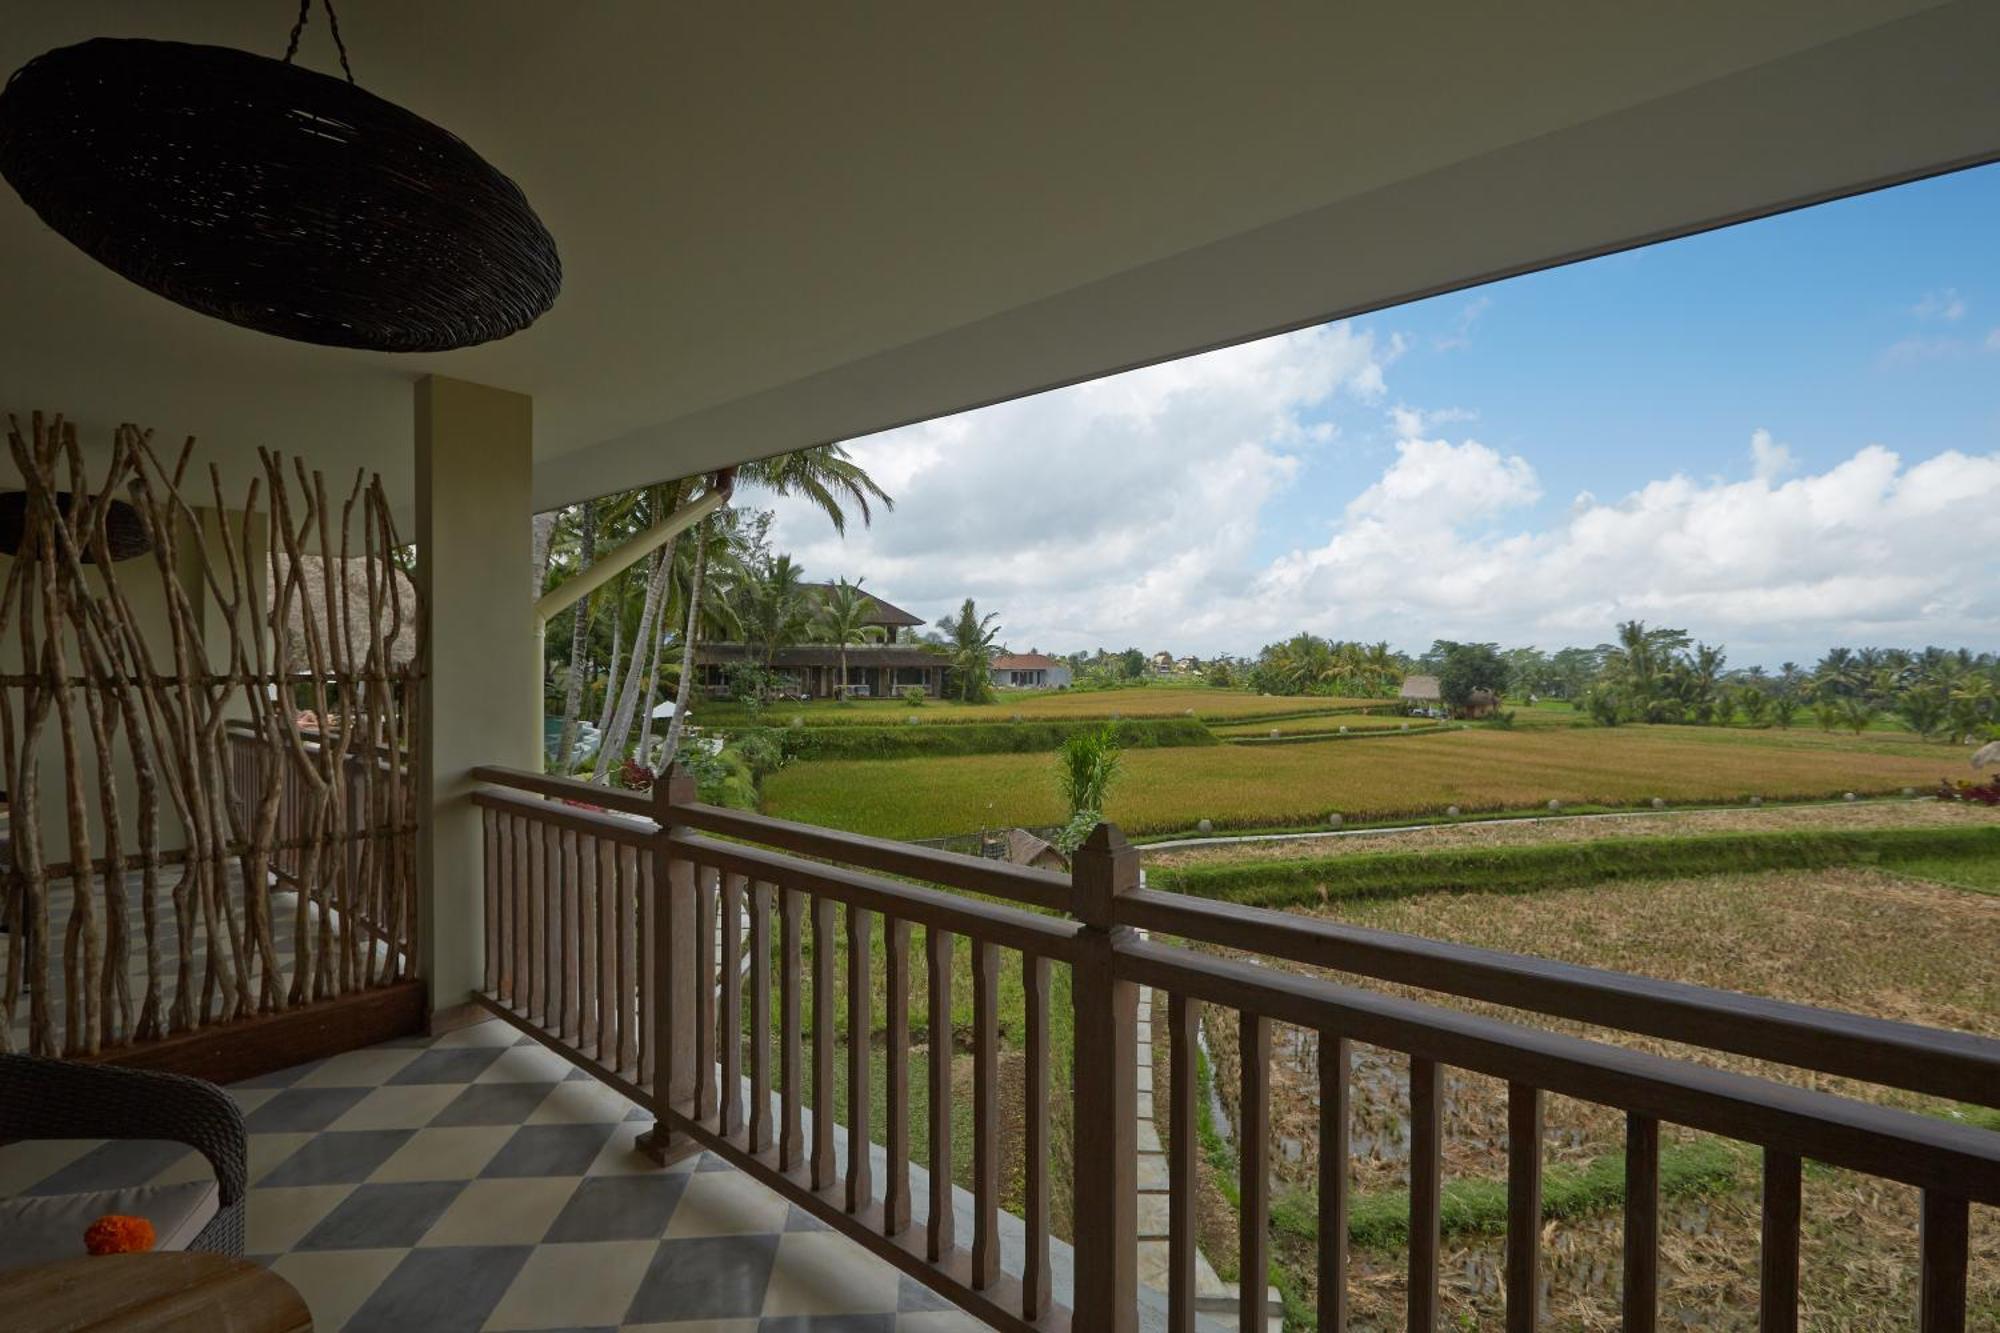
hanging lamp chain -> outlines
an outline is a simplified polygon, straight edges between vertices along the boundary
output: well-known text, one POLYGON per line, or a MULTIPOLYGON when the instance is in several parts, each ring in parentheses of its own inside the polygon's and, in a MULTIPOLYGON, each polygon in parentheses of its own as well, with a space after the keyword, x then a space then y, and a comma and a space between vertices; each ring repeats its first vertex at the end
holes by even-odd
MULTIPOLYGON (((349 83, 354 84, 355 80, 349 61, 349 56, 340 32, 337 15, 331 0, 320 0, 327 15, 328 25, 339 56, 341 66, 349 83)), ((303 30, 307 25, 313 0, 301 0, 297 19, 290 33, 287 49, 284 56, 284 63, 291 64, 297 52, 303 30)))

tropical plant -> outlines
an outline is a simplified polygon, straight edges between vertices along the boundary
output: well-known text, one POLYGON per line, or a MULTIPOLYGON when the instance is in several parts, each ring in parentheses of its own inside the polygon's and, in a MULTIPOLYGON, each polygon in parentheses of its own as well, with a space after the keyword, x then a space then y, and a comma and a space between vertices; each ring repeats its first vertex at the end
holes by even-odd
POLYGON ((1434 644, 1430 656, 1438 661, 1439 694, 1443 703, 1455 713, 1463 712, 1470 704, 1475 693, 1485 691, 1497 699, 1505 692, 1509 682, 1509 665, 1494 643, 1461 643, 1441 640, 1434 644))
POLYGON ((875 600, 862 590, 860 579, 851 583, 842 578, 820 596, 815 626, 825 640, 837 645, 840 689, 837 698, 842 705, 849 702, 846 691, 849 681, 847 650, 850 644, 863 642, 878 635, 879 631, 868 623, 875 610, 875 600))
POLYGON ((1107 723, 1101 727, 1076 731, 1065 739, 1057 754, 1057 781, 1059 793, 1070 816, 1064 834, 1081 827, 1081 833, 1073 844, 1062 848, 1065 852, 1072 851, 1102 817, 1110 787, 1121 767, 1121 754, 1114 724, 1107 723))
POLYGON ((937 621, 937 628, 946 634, 948 660, 959 689, 960 701, 966 703, 983 702, 990 698, 990 662, 1000 629, 992 623, 998 619, 997 612, 980 616, 973 598, 965 598, 958 614, 937 621))

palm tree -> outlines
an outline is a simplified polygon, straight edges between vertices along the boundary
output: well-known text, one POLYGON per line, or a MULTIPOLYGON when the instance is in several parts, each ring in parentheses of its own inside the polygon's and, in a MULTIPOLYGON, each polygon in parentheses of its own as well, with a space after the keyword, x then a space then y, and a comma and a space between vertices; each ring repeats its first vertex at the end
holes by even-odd
MULTIPOLYGON (((736 479, 763 487, 780 496, 802 496, 824 515, 840 536, 845 534, 849 505, 859 514, 864 525, 872 523, 872 504, 879 503, 885 511, 893 509, 894 500, 836 443, 793 451, 741 465, 736 479)), ((674 760, 682 733, 697 633, 683 634, 681 671, 675 718, 671 721, 662 759, 663 766, 674 760)), ((686 608, 688 625, 698 625, 703 618, 707 563, 714 548, 705 539, 699 547, 686 608)))
POLYGON ((868 620, 875 608, 874 600, 861 589, 861 579, 851 583, 842 578, 821 595, 816 626, 827 640, 838 645, 840 702, 847 702, 845 691, 848 684, 847 649, 849 644, 863 641, 877 632, 868 620))
POLYGON ((949 637, 949 661, 959 676, 961 701, 967 703, 983 700, 987 692, 992 651, 1000 630, 992 624, 998 617, 996 612, 980 616, 973 598, 966 598, 957 616, 940 619, 936 626, 949 637))
POLYGON ((801 638, 807 626, 809 614, 802 571, 789 554, 779 554, 743 584, 739 617, 744 627, 746 642, 751 647, 759 666, 768 671, 777 652, 801 638))
MULTIPOLYGON (((577 738, 590 622, 595 596, 592 592, 573 606, 569 668, 566 682, 563 721, 556 753, 556 763, 560 772, 568 772, 577 738)), ((587 570, 594 560, 597 523, 597 503, 593 500, 582 504, 577 523, 577 574, 587 570)))
POLYGON ((721 627, 725 633, 742 631, 728 592, 747 578, 749 572, 736 555, 737 536, 733 513, 726 511, 705 519, 698 534, 681 602, 686 611, 681 648, 682 663, 674 701, 675 707, 664 743, 661 768, 665 768, 677 753, 684 730, 694 674, 694 650, 705 629, 721 627), (705 596, 716 581, 724 585, 724 597, 705 596))

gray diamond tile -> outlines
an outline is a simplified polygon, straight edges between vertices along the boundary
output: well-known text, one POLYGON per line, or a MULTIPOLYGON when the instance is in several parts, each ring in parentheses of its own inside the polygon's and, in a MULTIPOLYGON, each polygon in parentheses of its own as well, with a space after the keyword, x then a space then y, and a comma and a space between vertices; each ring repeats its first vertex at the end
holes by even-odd
POLYGON ((557 1085, 553 1083, 498 1083, 470 1085, 430 1121, 432 1127, 476 1125, 521 1125, 557 1085))
POLYGON ((297 1244, 296 1250, 412 1248, 435 1223, 463 1188, 464 1181, 364 1185, 357 1188, 297 1244))
POLYGON ((903 1274, 899 1279, 898 1312, 917 1312, 950 1310, 956 1308, 952 1303, 925 1285, 903 1274))
POLYGON ((411 1329, 431 1333, 477 1333, 526 1261, 532 1247, 517 1247, 465 1247, 415 1250, 397 1267, 345 1326, 346 1333, 408 1333, 411 1329))
POLYGON ((389 1084, 469 1084, 501 1055, 505 1048, 485 1047, 460 1047, 426 1050, 388 1080, 389 1084))
POLYGON ((411 1130, 381 1130, 377 1131, 326 1132, 315 1135, 260 1179, 259 1186, 266 1188, 363 1182, 416 1133, 411 1130))
POLYGON ((251 1133, 300 1132, 316 1132, 325 1129, 367 1095, 371 1089, 352 1086, 348 1088, 289 1088, 278 1093, 246 1116, 246 1125, 251 1133))
POLYGON ((687 1184, 687 1175, 658 1173, 645 1175, 592 1177, 584 1180, 543 1239, 543 1244, 660 1238, 687 1184))
POLYGON ((760 1314, 776 1253, 778 1235, 740 1235, 663 1241, 626 1315, 626 1323, 649 1323, 696 1319, 749 1318, 760 1314))
POLYGON ((609 1124, 568 1125, 528 1126, 517 1132, 500 1150, 481 1174, 486 1178, 509 1177, 583 1176, 616 1127, 609 1124))

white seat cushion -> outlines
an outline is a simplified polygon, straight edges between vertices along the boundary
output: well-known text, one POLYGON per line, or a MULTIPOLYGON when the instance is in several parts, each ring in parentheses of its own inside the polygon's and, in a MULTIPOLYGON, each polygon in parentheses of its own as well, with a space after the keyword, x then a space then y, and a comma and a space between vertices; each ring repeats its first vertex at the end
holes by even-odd
POLYGON ((87 1255, 84 1238, 88 1226, 107 1213, 143 1217, 154 1225, 156 1251, 184 1251, 218 1211, 218 1186, 211 1180, 72 1194, 18 1197, 0 1201, 0 1271, 87 1255))

